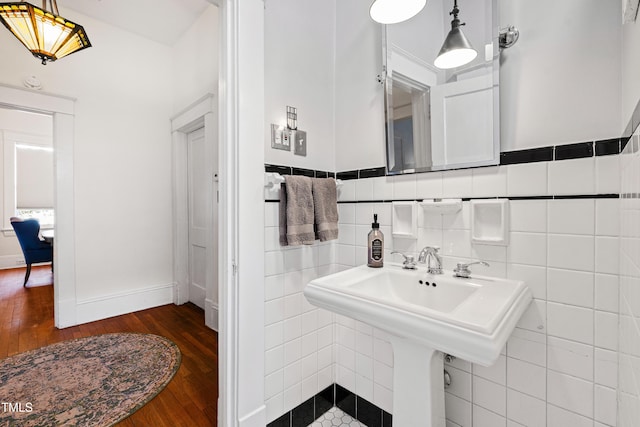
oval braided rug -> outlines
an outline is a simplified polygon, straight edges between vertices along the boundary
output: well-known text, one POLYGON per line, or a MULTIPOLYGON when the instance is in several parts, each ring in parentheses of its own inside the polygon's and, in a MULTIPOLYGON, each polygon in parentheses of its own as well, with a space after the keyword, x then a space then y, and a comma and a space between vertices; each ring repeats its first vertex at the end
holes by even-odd
POLYGON ((176 344, 165 338, 156 335, 132 333, 114 333, 94 336, 61 342, 0 360, 0 426, 83 426, 109 426, 127 417, 153 398, 167 385, 179 368, 181 361, 181 354, 176 344))

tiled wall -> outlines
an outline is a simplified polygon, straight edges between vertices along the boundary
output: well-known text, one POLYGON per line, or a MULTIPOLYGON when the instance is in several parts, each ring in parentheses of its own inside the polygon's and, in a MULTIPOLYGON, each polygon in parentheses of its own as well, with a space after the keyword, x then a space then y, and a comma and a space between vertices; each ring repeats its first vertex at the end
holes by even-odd
POLYGON ((622 179, 621 190, 622 196, 620 201, 621 205, 620 286, 620 330, 619 341, 620 345, 619 392, 619 414, 618 427, 636 427, 640 421, 640 323, 638 319, 640 315, 640 308, 638 304, 640 298, 638 294, 640 277, 640 137, 638 129, 621 156, 621 173, 622 179))
MULTIPOLYGON (((311 246, 280 247, 278 236, 278 203, 265 202, 265 395, 267 422, 271 422, 334 383, 334 325, 333 314, 310 305, 302 294, 303 286, 314 278, 333 272, 334 242, 318 243, 311 246)), ((266 198, 277 197, 277 191, 266 198)))
MULTIPOLYGON (((265 348, 267 422, 274 420, 335 382, 392 414, 393 353, 384 331, 310 306, 302 294, 303 285, 313 278, 366 262, 366 237, 375 211, 378 215, 386 239, 386 261, 393 261, 392 249, 416 254, 424 245, 441 246, 446 269, 450 269, 459 261, 482 259, 492 264, 490 268, 476 267, 475 273, 526 280, 536 298, 495 365, 487 369, 458 359, 446 366, 454 381, 446 396, 448 427, 586 426, 616 426, 619 199, 619 155, 598 155, 593 157, 511 164, 493 167, 387 177, 375 176, 345 180, 339 192, 340 236, 338 241, 284 249, 278 245, 278 203, 265 201, 265 348), (471 244, 469 198, 510 197, 510 243, 507 247, 471 244), (419 208, 417 239, 392 239, 392 200, 421 200, 441 197, 465 198, 462 211, 452 215, 426 214, 419 208)), ((277 191, 266 191, 265 200, 277 200, 277 191)))
MULTIPOLYGON (((340 234, 335 259, 341 269, 366 262, 366 237, 373 213, 377 213, 386 237, 386 259, 391 261, 390 251, 399 250, 415 254, 426 245, 441 247, 445 268, 450 269, 459 261, 482 259, 490 262, 491 268, 476 267, 475 273, 525 280, 533 292, 535 301, 523 318, 496 364, 488 369, 458 359, 446 367, 453 378, 453 384, 446 394, 447 417, 451 426, 495 427, 534 426, 562 427, 570 425, 616 426, 618 271, 618 220, 619 194, 618 155, 507 165, 495 167, 345 181, 340 193, 340 234), (427 214, 418 209, 418 234, 416 239, 392 239, 391 200, 423 199, 438 197, 458 197, 465 198, 510 197, 510 243, 507 247, 471 244, 469 201, 464 201, 462 212, 449 215, 427 214)), ((336 316, 336 383, 392 413, 392 388, 393 354, 384 332, 344 317, 336 316)))

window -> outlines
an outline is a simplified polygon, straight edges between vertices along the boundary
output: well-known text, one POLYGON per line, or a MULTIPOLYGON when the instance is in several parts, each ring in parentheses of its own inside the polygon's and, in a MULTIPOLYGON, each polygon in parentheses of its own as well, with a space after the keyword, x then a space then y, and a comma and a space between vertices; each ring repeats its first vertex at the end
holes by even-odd
POLYGON ((4 131, 3 135, 4 195, 4 229, 11 230, 10 217, 15 216, 38 219, 43 227, 50 227, 54 226, 53 154, 52 139, 48 137, 30 135, 4 131))

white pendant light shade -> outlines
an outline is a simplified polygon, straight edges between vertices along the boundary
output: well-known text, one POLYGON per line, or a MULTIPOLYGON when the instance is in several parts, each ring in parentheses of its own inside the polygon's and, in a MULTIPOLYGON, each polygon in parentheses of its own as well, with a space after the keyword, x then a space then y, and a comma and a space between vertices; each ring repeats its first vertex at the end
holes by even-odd
POLYGON ((437 68, 444 69, 448 69, 458 67, 466 64, 474 60, 477 56, 477 52, 471 45, 458 26, 456 27, 449 32, 437 57, 434 62, 434 64, 437 68))
POLYGON ((370 8, 370 15, 373 20, 382 24, 395 24, 409 19, 418 14, 423 9, 426 4, 426 0, 375 0, 370 8))

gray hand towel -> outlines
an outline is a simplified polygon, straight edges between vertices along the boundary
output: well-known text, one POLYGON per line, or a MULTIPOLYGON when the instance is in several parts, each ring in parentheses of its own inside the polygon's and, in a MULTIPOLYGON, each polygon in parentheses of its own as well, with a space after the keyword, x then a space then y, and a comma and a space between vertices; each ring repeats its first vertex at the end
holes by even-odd
POLYGON ((337 198, 336 181, 332 178, 317 178, 312 180, 312 189, 315 214, 316 236, 320 241, 324 241, 333 240, 338 238, 338 219, 337 198))
MULTIPOLYGON (((311 178, 303 176, 285 176, 285 188, 286 192, 285 196, 284 204, 286 204, 285 212, 286 220, 286 240, 288 245, 313 244, 315 239, 314 226, 314 205, 312 193, 312 182, 311 178)), ((283 196, 281 191, 281 199, 280 204, 281 210, 280 217, 282 226, 282 214, 283 196)), ((283 242, 281 226, 281 236, 280 241, 283 242)))

